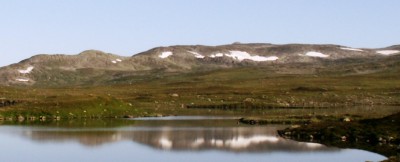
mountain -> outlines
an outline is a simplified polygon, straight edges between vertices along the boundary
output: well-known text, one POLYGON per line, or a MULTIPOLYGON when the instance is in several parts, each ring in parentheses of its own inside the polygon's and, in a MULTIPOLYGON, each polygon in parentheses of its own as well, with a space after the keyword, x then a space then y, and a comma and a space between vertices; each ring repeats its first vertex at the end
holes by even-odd
POLYGON ((183 46, 157 47, 141 53, 136 54, 131 57, 125 57, 94 50, 88 50, 76 55, 64 55, 60 54, 50 55, 37 55, 12 65, 0 68, 0 85, 7 85, 59 86, 82 85, 91 85, 115 83, 131 83, 141 78, 150 78, 185 73, 193 73, 223 69, 227 69, 245 67, 260 67, 268 69, 268 72, 282 74, 329 74, 352 75, 393 71, 398 72, 400 61, 400 45, 391 46, 386 48, 370 49, 365 48, 359 49, 337 45, 318 45, 296 44, 279 45, 258 43, 256 44, 245 44, 235 43, 235 44, 216 46, 201 46, 203 45, 183 46))

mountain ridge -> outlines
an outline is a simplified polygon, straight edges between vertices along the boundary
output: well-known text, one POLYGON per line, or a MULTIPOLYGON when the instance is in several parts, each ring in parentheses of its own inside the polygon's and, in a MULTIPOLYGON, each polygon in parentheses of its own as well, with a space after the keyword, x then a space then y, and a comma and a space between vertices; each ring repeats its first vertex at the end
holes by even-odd
POLYGON ((291 44, 277 45, 266 43, 253 43, 247 44, 236 43, 232 44, 216 46, 192 45, 180 45, 164 47, 156 47, 132 56, 121 56, 96 50, 87 50, 75 55, 54 54, 54 55, 43 54, 33 56, 18 63, 13 64, 0 68, 0 85, 35 85, 39 83, 44 85, 48 83, 61 86, 70 85, 81 85, 93 82, 92 80, 100 78, 100 82, 107 82, 120 79, 119 76, 135 76, 139 73, 142 75, 153 75, 155 71, 163 73, 189 73, 201 71, 206 71, 230 68, 249 67, 267 67, 278 73, 315 74, 320 73, 321 69, 329 69, 326 71, 333 71, 337 70, 338 72, 360 74, 387 70, 393 67, 398 68, 399 61, 398 54, 400 54, 400 45, 395 45, 383 48, 374 49, 362 48, 355 48, 338 45, 324 44, 291 44))

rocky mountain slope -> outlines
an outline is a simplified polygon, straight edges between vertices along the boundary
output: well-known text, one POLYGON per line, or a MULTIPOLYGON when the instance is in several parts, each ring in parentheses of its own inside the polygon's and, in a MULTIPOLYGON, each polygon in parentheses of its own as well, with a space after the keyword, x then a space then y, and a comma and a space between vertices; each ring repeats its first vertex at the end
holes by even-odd
POLYGON ((352 75, 390 71, 394 71, 398 72, 400 61, 400 46, 398 45, 385 48, 375 49, 358 49, 336 45, 317 45, 295 44, 282 45, 264 44, 236 44, 217 46, 203 46, 199 45, 191 46, 182 46, 160 47, 149 50, 129 57, 125 57, 93 50, 85 51, 77 55, 38 55, 9 66, 0 68, 0 85, 27 85, 50 86, 87 85, 113 83, 128 83, 137 78, 145 76, 154 76, 170 74, 200 72, 226 68, 247 67, 260 67, 269 68, 271 73, 297 74, 334 74, 352 75))

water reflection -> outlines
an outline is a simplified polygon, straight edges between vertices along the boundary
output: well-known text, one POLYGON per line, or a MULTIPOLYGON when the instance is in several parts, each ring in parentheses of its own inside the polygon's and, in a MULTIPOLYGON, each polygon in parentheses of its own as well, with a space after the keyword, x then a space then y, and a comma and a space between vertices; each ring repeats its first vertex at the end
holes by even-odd
POLYGON ((224 161, 236 162, 249 161, 294 161, 298 162, 319 161, 331 162, 342 161, 354 162, 371 160, 376 161, 385 160, 384 156, 366 151, 353 149, 337 149, 314 143, 304 143, 282 139, 276 135, 276 130, 286 127, 281 125, 255 126, 238 125, 235 119, 200 119, 193 120, 182 118, 176 120, 163 118, 163 120, 151 119, 131 120, 89 121, 62 121, 54 123, 15 123, 19 125, 0 125, 0 142, 4 147, 0 147, 2 161, 63 161, 67 162, 74 161, 164 161, 168 162, 183 161, 201 162, 224 161))
POLYGON ((328 151, 339 151, 339 149, 327 147, 316 143, 304 143, 284 139, 277 136, 276 130, 287 127, 283 125, 253 126, 237 125, 236 120, 214 120, 163 120, 137 121, 133 124, 127 126, 110 128, 87 128, 39 127, 8 127, 8 131, 3 131, 0 133, 9 132, 37 142, 46 143, 69 142, 76 142, 87 147, 99 147, 106 144, 110 144, 125 141, 131 141, 157 149, 161 150, 178 151, 196 151, 219 150, 231 152, 300 152, 319 151, 323 152, 328 151))
POLYGON ((319 151, 328 150, 335 150, 321 145, 315 144, 300 143, 283 139, 276 136, 277 135, 271 131, 275 128, 228 128, 220 129, 216 128, 212 129, 201 129, 197 130, 189 129, 184 129, 176 130, 169 128, 160 128, 162 129, 151 131, 142 131, 134 132, 131 137, 134 141, 160 149, 169 150, 213 150, 211 149, 239 152, 260 152, 283 151, 300 151, 321 150, 319 151))

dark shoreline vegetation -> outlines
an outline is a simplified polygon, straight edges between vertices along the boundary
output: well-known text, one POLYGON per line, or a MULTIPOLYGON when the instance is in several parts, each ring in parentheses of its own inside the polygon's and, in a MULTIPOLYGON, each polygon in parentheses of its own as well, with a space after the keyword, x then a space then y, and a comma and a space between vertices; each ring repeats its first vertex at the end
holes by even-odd
MULTIPOLYGON (((400 112, 400 75, 396 72, 385 72, 372 74, 354 75, 331 74, 309 75, 283 74, 269 73, 267 68, 237 68, 198 73, 176 74, 155 74, 151 77, 131 78, 124 78, 133 81, 129 84, 116 84, 92 86, 48 87, 22 86, 18 87, 0 86, 0 100, 3 104, 0 108, 0 123, 40 123, 61 120, 124 118, 155 116, 188 115, 230 116, 243 117, 241 123, 257 124, 282 123, 296 125, 308 125, 300 128, 309 133, 315 132, 310 126, 323 127, 323 123, 343 128, 354 126, 355 130, 365 130, 376 131, 376 137, 380 137, 380 129, 387 128, 382 118, 400 112), (374 119, 374 128, 364 129, 365 125, 372 125, 363 123, 369 119, 374 119), (352 122, 341 122, 348 117, 352 122), (3 105, 7 102, 12 104, 3 105)), ((398 140, 399 131, 397 127, 393 126, 395 134, 390 136, 398 140)), ((341 143, 333 142, 328 144, 321 140, 322 143, 341 147, 341 143)), ((363 136, 366 132, 361 131, 357 135, 363 136)), ((364 148, 360 143, 353 147, 364 148)), ((400 115, 395 115, 397 124, 400 115)), ((383 151, 382 154, 387 155, 388 151, 383 151)), ((318 140, 316 135, 312 140, 318 140)), ((372 150, 380 153, 371 146, 372 150)), ((337 135, 331 137, 336 139, 337 135)))
POLYGON ((372 119, 354 120, 350 117, 347 117, 340 120, 325 120, 299 125, 292 125, 292 127, 278 131, 279 135, 285 138, 292 139, 297 141, 316 142, 324 144, 328 146, 333 146, 343 148, 355 148, 367 150, 374 152, 393 158, 394 161, 400 157, 400 113, 396 113, 396 114, 377 119, 372 119))

